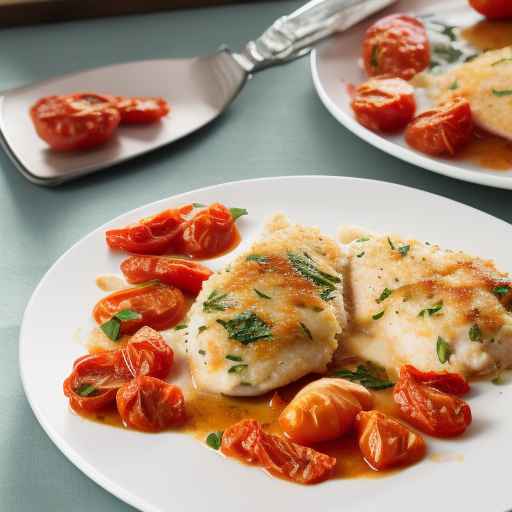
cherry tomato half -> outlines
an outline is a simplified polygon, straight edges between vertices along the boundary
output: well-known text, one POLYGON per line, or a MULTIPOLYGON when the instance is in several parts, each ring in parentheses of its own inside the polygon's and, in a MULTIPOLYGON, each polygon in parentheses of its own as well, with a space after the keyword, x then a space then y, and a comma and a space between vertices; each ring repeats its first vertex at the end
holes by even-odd
POLYGON ((431 371, 427 372, 423 372, 411 365, 406 365, 405 369, 417 382, 428 385, 448 394, 463 395, 470 391, 470 386, 463 376, 457 373, 443 372, 437 372, 431 371))
POLYGON ((495 19, 493 20, 512 18, 512 3, 508 0, 469 0, 469 2, 472 7, 483 15, 490 19, 495 19))
POLYGON ((117 391, 116 399, 118 411, 125 425, 134 429, 149 432, 158 432, 170 427, 181 426, 186 420, 185 403, 182 391, 176 386, 156 378, 141 375, 126 384, 117 391))
POLYGON ((373 131, 391 132, 401 130, 413 119, 416 108, 414 89, 408 82, 400 78, 374 78, 358 86, 355 90, 351 105, 359 123, 373 131))
POLYGON ((94 307, 93 316, 96 321, 100 325, 109 320, 118 312, 128 309, 140 314, 140 318, 132 320, 121 321, 120 334, 132 334, 143 326, 149 326, 156 330, 163 330, 173 326, 181 320, 184 313, 185 301, 182 292, 177 288, 160 283, 153 283, 147 285, 120 290, 109 295, 98 302, 94 307))
POLYGON ((39 100, 31 107, 30 114, 37 133, 52 148, 59 151, 68 151, 89 149, 103 144, 112 137, 120 121, 120 114, 113 104, 112 97, 90 93, 80 93, 71 95, 46 97, 39 100))
POLYGON ((392 77, 398 77, 408 80, 428 66, 430 62, 430 45, 424 24, 417 18, 403 14, 394 14, 381 19, 368 28, 363 44, 363 59, 365 70, 369 76, 388 75, 392 77))
POLYGON ((141 97, 116 97, 115 104, 120 113, 121 119, 121 124, 147 124, 159 121, 159 120, 170 112, 169 104, 163 98, 141 97))
POLYGON ((400 377, 394 388, 393 393, 394 400, 398 405, 403 418, 421 431, 436 437, 451 437, 461 435, 471 423, 472 419, 471 409, 467 403, 456 397, 440 391, 430 386, 417 382, 406 367, 400 369, 400 377))
POLYGON ((199 293, 202 287, 202 283, 214 273, 203 265, 189 260, 173 258, 164 256, 150 256, 142 255, 140 256, 132 256, 122 262, 121 266, 121 270, 129 283, 136 284, 146 282, 152 280, 156 280, 176 287, 185 292, 195 295, 199 293))
POLYGON ((356 419, 356 424, 359 446, 365 460, 374 470, 381 470, 397 466, 403 466, 415 463, 424 457, 426 450, 426 445, 422 436, 412 431, 397 420, 378 411, 373 410, 368 412, 364 411, 359 413, 356 419))
POLYGON ((446 155, 455 155, 458 150, 468 143, 471 139, 474 127, 470 105, 466 99, 456 98, 424 112, 411 121, 406 130, 405 135, 406 142, 415 149, 426 154, 435 156, 446 155))
POLYGON ((258 422, 252 419, 247 419, 234 424, 224 431, 222 438, 221 450, 224 455, 236 458, 244 462, 260 466, 276 476, 304 484, 311 484, 326 480, 336 463, 336 459, 307 447, 302 446, 278 436, 266 433, 258 422))

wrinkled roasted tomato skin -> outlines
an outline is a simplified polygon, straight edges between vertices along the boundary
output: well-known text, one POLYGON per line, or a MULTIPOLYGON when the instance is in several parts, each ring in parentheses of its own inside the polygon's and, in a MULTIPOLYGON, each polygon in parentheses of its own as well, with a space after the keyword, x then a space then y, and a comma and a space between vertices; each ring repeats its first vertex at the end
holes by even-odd
POLYGON ((369 76, 388 75, 392 77, 398 77, 408 81, 417 73, 427 68, 430 62, 430 46, 427 33, 424 24, 417 18, 403 14, 393 14, 379 20, 368 28, 363 44, 363 59, 365 70, 369 76))
POLYGON ((470 391, 470 386, 461 374, 446 372, 436 372, 432 371, 428 372, 423 372, 411 365, 405 365, 406 371, 418 382, 435 388, 443 392, 450 394, 462 396, 470 391))
POLYGON ((356 426, 360 450, 368 464, 375 470, 384 470, 392 467, 409 465, 418 461, 424 457, 426 450, 426 445, 422 436, 411 430, 397 420, 378 411, 361 411, 356 418, 356 426))
POLYGON ((145 286, 123 289, 115 292, 100 300, 94 307, 93 316, 96 322, 100 325, 109 320, 118 312, 125 309, 133 310, 141 315, 140 319, 121 321, 121 334, 132 334, 143 326, 148 326, 156 330, 163 330, 173 326, 181 320, 185 311, 185 298, 179 289, 160 283, 153 283, 145 286))
POLYGON ((158 256, 141 255, 139 256, 132 256, 122 262, 120 269, 130 284, 138 284, 153 280, 158 280, 166 284, 176 287, 185 292, 195 295, 199 293, 202 287, 202 283, 214 273, 205 266, 193 261, 162 256, 158 256))
POLYGON ((404 129, 413 118, 416 108, 414 89, 409 83, 399 78, 374 78, 356 87, 351 102, 351 106, 359 123, 372 131, 381 132, 394 132, 404 129))
POLYGON ((455 396, 440 391, 428 385, 417 382, 406 367, 401 367, 400 377, 393 390, 393 397, 395 402, 399 407, 401 416, 412 425, 423 432, 436 437, 454 437, 462 434, 471 423, 472 419, 471 409, 466 402, 455 396))
POLYGON ((489 19, 495 20, 512 18, 512 3, 508 0, 469 0, 470 5, 476 10, 489 19))
POLYGON ((266 433, 258 422, 252 419, 247 419, 234 424, 224 431, 222 438, 221 451, 224 455, 235 458, 244 462, 260 466, 273 475, 303 484, 312 484, 326 480, 330 475, 332 470, 336 464, 336 459, 307 447, 304 447, 278 436, 266 433))
POLYGON ((122 124, 150 124, 158 121, 170 112, 169 104, 163 98, 141 97, 115 97, 115 107, 119 110, 122 124))
POLYGON ((138 430, 148 432, 156 432, 183 425, 186 421, 185 402, 182 392, 179 387, 153 377, 141 375, 132 380, 117 390, 116 400, 118 411, 125 426, 138 430))

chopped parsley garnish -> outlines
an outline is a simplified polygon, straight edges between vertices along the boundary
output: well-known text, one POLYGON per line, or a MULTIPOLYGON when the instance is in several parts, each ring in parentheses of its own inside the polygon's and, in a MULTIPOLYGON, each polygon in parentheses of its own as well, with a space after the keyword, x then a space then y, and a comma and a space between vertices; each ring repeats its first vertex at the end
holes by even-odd
POLYGON ((354 241, 358 243, 369 241, 371 239, 368 237, 363 237, 361 238, 360 238, 356 240, 354 241))
POLYGON ((242 372, 249 367, 248 366, 247 364, 239 364, 233 366, 228 369, 228 373, 234 373, 238 374, 242 372))
POLYGON ((391 237, 387 237, 387 240, 389 245, 391 249, 391 250, 395 250, 395 247, 393 243, 390 238, 391 237))
POLYGON ((254 261, 258 263, 264 263, 268 262, 268 257, 260 255, 253 254, 246 257, 246 261, 254 261))
POLYGON ((206 355, 206 353, 203 349, 199 349, 198 352, 200 355, 206 355))
POLYGON ((390 381, 385 370, 369 362, 366 365, 360 364, 355 371, 353 371, 346 369, 342 369, 337 371, 332 374, 336 377, 358 382, 365 387, 369 389, 373 389, 377 390, 384 389, 394 386, 394 383, 390 381))
POLYGON ((482 332, 478 324, 473 324, 469 330, 469 339, 474 342, 482 342, 482 332))
POLYGON ((408 254, 410 247, 410 245, 405 245, 398 247, 398 251, 402 257, 404 257, 408 254))
POLYGON ((219 449, 221 445, 223 433, 223 431, 217 431, 219 432, 214 432, 209 434, 206 439, 206 444, 211 448, 215 450, 219 449))
POLYGON ((141 315, 137 312, 133 310, 129 309, 124 309, 115 314, 111 319, 107 321, 100 325, 100 328, 107 337, 113 341, 118 341, 120 334, 121 322, 129 320, 137 320, 141 318, 141 315))
POLYGON ((499 285, 501 286, 497 286, 493 289, 493 293, 498 296, 503 296, 510 292, 511 289, 510 286, 506 285, 499 285))
POLYGON ((304 323, 300 322, 299 324, 304 334, 311 340, 313 340, 313 337, 311 332, 307 326, 304 323))
POLYGON ((324 272, 320 270, 310 261, 311 257, 307 256, 305 257, 295 253, 289 252, 288 254, 288 258, 292 267, 297 272, 307 279, 319 286, 331 289, 331 290, 335 289, 335 285, 332 283, 340 283, 341 279, 338 277, 324 272))
POLYGON ((229 295, 226 293, 222 294, 215 289, 207 298, 207 299, 203 304, 203 311, 208 312, 219 311, 223 311, 227 309, 232 304, 225 300, 229 295))
POLYGON ((511 96, 512 94, 512 89, 496 90, 498 89, 493 88, 492 90, 492 94, 498 97, 511 96))
POLYGON ((133 320, 137 320, 142 318, 142 316, 137 312, 133 310, 129 309, 124 309, 115 314, 114 317, 121 321, 133 320))
POLYGON ((450 85, 448 88, 450 90, 455 90, 459 88, 459 84, 458 80, 454 80, 450 85))
POLYGON ((371 52, 371 56, 370 61, 372 67, 377 68, 378 66, 378 45, 374 45, 372 48, 371 52))
POLYGON ((240 217, 248 214, 248 213, 247 209, 243 208, 230 208, 229 210, 233 219, 233 220, 237 220, 240 217))
POLYGON ((357 258, 361 258, 363 255, 364 257, 365 251, 362 252, 356 255, 357 258))
POLYGON ((92 384, 83 384, 77 388, 76 391, 77 394, 83 397, 85 397, 93 395, 97 390, 92 384))
POLYGON ((233 339, 240 342, 245 345, 251 343, 264 339, 268 339, 272 337, 272 332, 270 327, 252 311, 246 311, 239 314, 232 319, 228 321, 217 319, 217 322, 223 326, 226 330, 230 339, 233 339))
POLYGON ((202 208, 207 206, 201 203, 194 202, 193 204, 192 202, 192 206, 195 208, 202 208))
POLYGON ((327 302, 328 301, 335 299, 336 295, 335 291, 330 289, 324 289, 319 294, 321 299, 327 302))
POLYGON ((198 328, 198 334, 200 334, 206 330, 208 329, 208 327, 204 325, 203 325, 198 328))
POLYGON ((242 357, 230 354, 229 354, 225 356, 225 358, 232 361, 239 362, 243 361, 242 357))
POLYGON ((443 307, 443 303, 441 300, 440 302, 433 306, 429 308, 424 309, 419 312, 418 316, 423 317, 427 315, 432 316, 440 311, 443 307))
POLYGON ((512 58, 503 58, 497 61, 490 65, 495 66, 505 63, 509 63, 512 62, 512 58))
POLYGON ((433 53, 443 61, 450 64, 456 62, 460 59, 463 54, 462 51, 450 45, 437 45, 432 48, 433 53))
POLYGON ((439 361, 444 364, 448 361, 450 356, 452 352, 450 345, 440 336, 438 336, 436 345, 436 349, 439 361))
POLYGON ((255 288, 254 287, 254 292, 260 297, 264 299, 270 300, 271 298, 271 297, 260 291, 255 288))
POLYGON ((372 317, 373 320, 377 320, 383 317, 385 313, 385 310, 383 310, 378 313, 374 314, 372 317))
POLYGON ((505 384, 505 380, 503 376, 504 375, 500 373, 494 378, 493 378, 491 382, 496 385, 501 385, 505 384))
POLYGON ((186 324, 178 324, 180 325, 176 325, 174 329, 177 330, 182 330, 187 328, 189 326, 186 324))
POLYGON ((387 299, 392 293, 392 290, 386 287, 382 292, 381 294, 376 300, 377 303, 380 303, 387 299))

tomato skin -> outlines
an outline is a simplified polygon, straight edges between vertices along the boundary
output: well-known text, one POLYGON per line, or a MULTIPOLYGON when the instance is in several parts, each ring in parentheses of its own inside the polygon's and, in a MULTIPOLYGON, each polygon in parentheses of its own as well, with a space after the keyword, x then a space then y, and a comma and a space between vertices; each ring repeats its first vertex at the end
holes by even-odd
POLYGON ((296 443, 308 445, 339 438, 352 428, 356 416, 361 410, 371 408, 373 401, 371 393, 362 386, 339 378, 322 378, 304 387, 284 409, 279 417, 279 424, 286 436, 296 443))
POLYGON ((470 5, 476 10, 480 13, 485 16, 489 19, 495 20, 512 18, 512 5, 509 0, 469 0, 470 5))
POLYGON ((118 312, 125 309, 132 309, 141 315, 141 319, 122 321, 120 330, 121 334, 132 334, 145 325, 157 330, 163 330, 173 326, 181 320, 184 314, 185 302, 184 296, 179 289, 160 283, 153 283, 148 285, 124 289, 115 292, 100 300, 94 307, 93 316, 96 322, 100 325, 109 320, 118 312))
POLYGON ((401 367, 400 377, 393 390, 393 397, 400 409, 401 416, 411 424, 423 432, 436 437, 454 437, 462 434, 472 422, 471 410, 468 404, 461 399, 438 390, 428 385, 417 382, 406 367, 401 367))
POLYGON ((139 256, 132 256, 122 262, 121 266, 121 270, 129 283, 136 284, 146 282, 152 280, 158 280, 166 284, 176 287, 185 292, 196 295, 200 292, 203 282, 211 276, 213 272, 205 266, 193 261, 162 256, 158 256, 141 255, 139 256))
POLYGON ((378 411, 361 411, 356 418, 356 424, 359 446, 365 460, 374 470, 381 470, 397 466, 403 466, 413 464, 424 457, 426 450, 426 445, 422 436, 412 431, 397 420, 378 411))
POLYGON ((260 424, 255 419, 247 419, 234 424, 224 431, 222 438, 221 451, 224 455, 235 458, 244 462, 260 466, 272 474, 281 478, 286 478, 301 484, 313 484, 327 479, 336 463, 336 459, 307 447, 301 446, 284 438, 264 432, 260 424))
POLYGON ((158 121, 170 112, 169 104, 163 98, 141 97, 115 97, 115 103, 116 107, 119 111, 121 118, 121 124, 150 124, 158 121))
POLYGON ((474 127, 470 105, 466 99, 456 98, 424 112, 411 121, 406 130, 405 135, 406 142, 416 150, 432 156, 453 155, 471 140, 474 127))
POLYGON ((112 137, 120 121, 119 111, 113 106, 112 97, 90 93, 80 93, 71 95, 59 96, 48 96, 37 101, 30 110, 30 114, 37 133, 53 150, 62 151, 85 150, 104 144, 112 137))
POLYGON ((443 392, 450 394, 458 395, 462 396, 470 391, 470 387, 467 381, 460 374, 447 372, 437 372, 433 371, 427 372, 423 372, 411 365, 405 365, 405 370, 413 377, 416 382, 419 382, 435 388, 443 392))
POLYGON ((399 78, 374 78, 360 85, 355 89, 353 98, 351 102, 351 106, 359 123, 373 131, 379 132, 393 132, 401 130, 413 119, 416 108, 414 89, 409 83, 399 78))
POLYGON ((427 33, 424 24, 417 18, 403 14, 393 14, 379 20, 368 28, 363 43, 363 59, 365 70, 369 76, 387 75, 408 80, 428 66, 430 62, 430 46, 427 33))
POLYGON ((182 391, 176 386, 156 378, 143 375, 140 375, 117 390, 116 400, 118 411, 125 426, 138 430, 148 432, 157 432, 169 428, 183 425, 186 420, 185 403, 182 391))

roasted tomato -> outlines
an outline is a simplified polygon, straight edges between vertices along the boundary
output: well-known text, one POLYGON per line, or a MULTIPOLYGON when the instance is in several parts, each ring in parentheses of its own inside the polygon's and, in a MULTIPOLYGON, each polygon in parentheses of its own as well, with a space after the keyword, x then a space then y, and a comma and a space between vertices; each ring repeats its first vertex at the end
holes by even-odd
POLYGON ((512 18, 512 3, 508 0, 469 0, 469 2, 472 7, 483 15, 490 19, 495 19, 493 20, 512 18))
POLYGON ((461 374, 445 372, 437 372, 431 371, 427 372, 423 372, 411 365, 406 365, 405 369, 416 381, 435 388, 446 393, 457 395, 464 395, 470 391, 470 386, 461 374))
POLYGON ((374 78, 358 86, 355 91, 351 104, 352 108, 359 123, 371 130, 375 131, 390 132, 402 130, 413 119, 416 107, 413 87, 407 82, 399 78, 374 78))
POLYGON ((175 209, 168 209, 158 214, 140 221, 136 224, 120 229, 111 229, 106 232, 106 240, 109 247, 113 249, 122 250, 138 254, 162 254, 170 248, 176 237, 180 234, 189 215, 195 207, 191 203, 175 209))
POLYGON ((362 386, 343 379, 333 378, 322 378, 304 387, 294 398, 283 411, 279 418, 279 423, 285 435, 297 443, 309 445, 313 443, 335 439, 341 436, 352 428, 356 416, 361 410, 371 408, 373 400, 370 392, 362 386))
POLYGON ((451 437, 461 435, 470 424, 472 420, 471 410, 468 404, 459 398, 440 391, 428 385, 417 382, 406 365, 400 370, 400 377, 394 388, 393 394, 394 400, 399 406, 402 417, 421 431, 436 437, 451 437))
POLYGON ((365 69, 369 76, 388 75, 394 77, 398 77, 409 80, 417 73, 427 68, 430 62, 430 47, 426 30, 423 23, 419 19, 403 14, 394 14, 383 18, 372 25, 368 29, 363 44, 363 59, 365 69))
POLYGON ((109 295, 98 302, 93 311, 93 317, 99 325, 111 319, 117 313, 124 310, 131 310, 139 314, 140 318, 132 320, 122 320, 120 328, 120 334, 132 334, 144 325, 157 330, 163 330, 173 326, 183 318, 185 303, 183 294, 179 289, 160 283, 151 283, 146 285, 120 290, 109 295))
POLYGON ((403 466, 415 463, 424 457, 426 450, 426 445, 421 435, 415 433, 397 420, 378 411, 373 410, 367 412, 363 411, 359 413, 356 419, 356 426, 360 450, 367 463, 375 470, 381 470, 397 466, 403 466))
POLYGON ((132 256, 122 262, 121 266, 121 270, 128 281, 133 284, 138 284, 152 280, 156 280, 176 287, 185 292, 195 295, 199 293, 202 287, 202 283, 214 273, 205 266, 195 262, 183 259, 179 259, 163 256, 144 256, 132 256))
POLYGON ((453 155, 471 140, 474 126, 469 102, 462 98, 456 98, 421 114, 414 119, 407 128, 405 134, 406 141, 410 146, 419 151, 434 156, 453 155))
POLYGON ((260 466, 275 476, 286 478, 299 483, 308 484, 316 483, 327 479, 336 463, 336 459, 307 447, 302 446, 278 436, 273 435, 263 432, 261 425, 255 420, 249 419, 240 421, 225 430, 222 437, 221 450, 224 455, 236 458, 244 462, 260 466))
POLYGON ((137 377, 117 390, 116 400, 118 411, 125 426, 138 430, 149 432, 157 432, 169 428, 183 425, 186 420, 185 403, 182 391, 176 386, 156 378, 142 375, 137 377))
POLYGON ((40 99, 31 107, 30 114, 37 133, 52 148, 59 151, 81 150, 93 148, 106 142, 112 137, 120 121, 120 114, 113 104, 112 97, 88 93, 60 96, 51 96, 40 99))
POLYGON ((170 108, 166 100, 162 98, 142 97, 115 97, 115 104, 120 113, 122 124, 148 124, 158 121, 170 112, 170 108))

